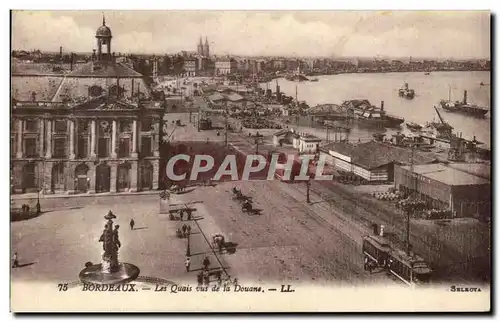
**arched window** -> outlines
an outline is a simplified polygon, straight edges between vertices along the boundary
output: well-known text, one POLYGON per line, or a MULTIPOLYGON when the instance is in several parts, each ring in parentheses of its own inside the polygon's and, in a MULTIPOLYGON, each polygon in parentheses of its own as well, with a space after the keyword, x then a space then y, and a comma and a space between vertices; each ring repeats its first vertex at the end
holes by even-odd
POLYGON ((96 85, 89 87, 89 96, 94 97, 96 97, 102 95, 103 90, 102 87, 96 85))

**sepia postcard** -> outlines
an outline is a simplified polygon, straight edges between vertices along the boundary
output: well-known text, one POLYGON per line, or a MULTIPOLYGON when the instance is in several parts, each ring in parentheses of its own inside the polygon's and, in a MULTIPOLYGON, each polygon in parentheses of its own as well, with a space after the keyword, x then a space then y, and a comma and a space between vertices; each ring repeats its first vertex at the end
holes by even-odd
POLYGON ((491 12, 480 11, 11 11, 10 142, 10 275, 12 312, 491 312, 492 205, 491 190, 491 12))

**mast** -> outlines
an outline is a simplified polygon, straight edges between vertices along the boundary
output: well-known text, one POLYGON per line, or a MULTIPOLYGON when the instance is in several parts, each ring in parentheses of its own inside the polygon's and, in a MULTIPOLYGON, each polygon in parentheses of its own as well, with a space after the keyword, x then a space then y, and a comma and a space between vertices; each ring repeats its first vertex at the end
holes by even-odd
POLYGON ((448 93, 449 91, 448 95, 449 93, 448 97, 448 101, 451 101, 451 85, 449 85, 449 89, 448 93))

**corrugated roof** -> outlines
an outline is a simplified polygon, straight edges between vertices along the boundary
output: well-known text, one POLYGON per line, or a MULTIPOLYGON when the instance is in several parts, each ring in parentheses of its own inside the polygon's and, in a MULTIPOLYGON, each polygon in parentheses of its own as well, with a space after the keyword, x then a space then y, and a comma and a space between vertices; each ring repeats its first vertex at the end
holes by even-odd
POLYGON ((210 99, 208 100, 214 101, 218 101, 223 100, 226 98, 221 94, 216 92, 216 93, 213 94, 208 97, 210 99))
MULTIPOLYGON (((446 184, 452 186, 463 186, 474 185, 489 184, 489 181, 479 177, 460 170, 439 164, 428 164, 426 165, 416 165, 413 167, 413 171, 418 174, 424 177, 446 184)), ((401 167, 409 171, 411 167, 407 166, 401 167)))
POLYGON ((76 69, 69 73, 68 76, 79 77, 109 77, 113 78, 122 77, 120 78, 133 77, 141 78, 144 76, 125 65, 120 63, 114 63, 110 62, 104 63, 96 63, 90 62, 80 66, 76 69))
MULTIPOLYGON (((373 169, 393 162, 401 164, 410 164, 411 156, 411 150, 384 143, 373 141, 357 144, 356 145, 349 143, 333 143, 325 146, 322 150, 330 150, 351 157, 352 163, 359 165, 367 169, 373 169)), ((416 151, 415 150, 413 157, 414 164, 427 164, 436 160, 416 151)))
POLYGON ((244 99, 244 97, 236 93, 232 93, 226 96, 229 101, 234 101, 232 102, 240 101, 244 99))
POLYGON ((340 105, 334 104, 322 104, 309 108, 308 110, 308 114, 324 114, 322 113, 328 114, 333 113, 331 114, 339 113, 343 113, 346 111, 345 108, 340 105))
POLYGON ((478 163, 450 163, 448 166, 473 175, 480 177, 487 180, 491 180, 491 166, 490 164, 478 163))

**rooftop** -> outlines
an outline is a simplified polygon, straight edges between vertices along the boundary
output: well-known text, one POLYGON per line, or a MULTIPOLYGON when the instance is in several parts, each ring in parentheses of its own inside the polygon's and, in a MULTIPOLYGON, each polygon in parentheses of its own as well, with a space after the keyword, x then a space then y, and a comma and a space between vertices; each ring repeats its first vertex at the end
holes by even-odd
MULTIPOLYGON (((451 186, 460 186, 477 185, 488 184, 490 182, 477 176, 451 167, 445 166, 441 164, 429 164, 425 165, 417 165, 413 167, 413 172, 422 176, 451 186)), ((410 166, 403 166, 402 169, 410 170, 410 166)))
POLYGON ((448 166, 473 175, 480 177, 487 180, 491 180, 491 166, 490 164, 478 163, 450 163, 448 166))
MULTIPOLYGON (((374 169, 392 162, 403 164, 410 164, 412 156, 411 150, 391 145, 391 144, 373 141, 357 144, 347 143, 331 143, 323 147, 322 150, 332 151, 351 157, 352 163, 362 166, 368 169, 374 169)), ((427 164, 436 161, 435 159, 415 150, 413 156, 414 164, 427 164)))
POLYGON ((115 63, 111 62, 105 63, 98 63, 90 62, 80 66, 67 75, 70 77, 107 77, 114 78, 118 77, 125 78, 130 77, 141 78, 144 76, 137 72, 132 69, 121 63, 115 63))

